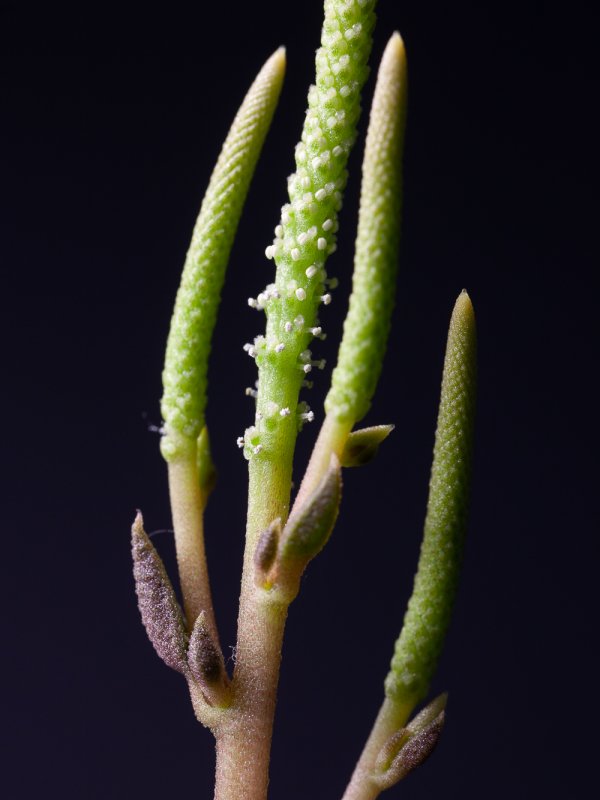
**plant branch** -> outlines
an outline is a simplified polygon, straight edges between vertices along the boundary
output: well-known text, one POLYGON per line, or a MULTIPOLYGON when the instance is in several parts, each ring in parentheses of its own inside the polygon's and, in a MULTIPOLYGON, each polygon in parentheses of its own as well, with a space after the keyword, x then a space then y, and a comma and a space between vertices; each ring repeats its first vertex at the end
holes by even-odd
POLYGON ((205 551, 203 525, 203 511, 204 503, 201 490, 195 448, 190 447, 168 463, 169 486, 178 568, 187 628, 190 633, 201 610, 205 611, 207 623, 216 641, 218 637, 211 595, 205 551))
POLYGON ((382 749, 391 736, 404 726, 412 710, 412 705, 401 705, 386 698, 381 707, 369 737, 354 771, 350 782, 341 800, 373 800, 383 791, 374 778, 375 761, 382 749))

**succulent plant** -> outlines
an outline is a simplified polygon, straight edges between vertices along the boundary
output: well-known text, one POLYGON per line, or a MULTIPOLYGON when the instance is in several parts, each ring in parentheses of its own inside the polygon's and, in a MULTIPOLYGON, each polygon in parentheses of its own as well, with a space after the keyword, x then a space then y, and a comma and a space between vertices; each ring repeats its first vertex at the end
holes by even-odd
MULTIPOLYGON (((168 340, 163 379, 161 450, 167 464, 183 608, 179 605, 165 569, 137 514, 132 533, 134 572, 142 621, 159 656, 186 678, 197 719, 213 731, 217 746, 216 800, 265 800, 267 791, 269 760, 282 642, 288 606, 300 591, 302 573, 330 539, 342 498, 342 470, 371 462, 394 425, 355 428, 369 410, 381 370, 394 304, 400 233, 403 140, 406 115, 406 61, 403 40, 394 32, 386 48, 378 71, 365 147, 352 291, 337 362, 325 403, 326 414, 301 485, 291 505, 293 456, 298 432, 315 416, 301 396, 313 370, 326 366, 315 350, 324 334, 325 312, 337 280, 329 275, 327 259, 335 250, 348 158, 356 137, 362 88, 367 78, 376 0, 325 0, 325 19, 301 139, 295 150, 296 169, 288 181, 288 198, 265 254, 276 266, 272 281, 247 304, 266 314, 266 329, 244 348, 256 363, 255 419, 237 441, 249 463, 248 521, 241 587, 235 667, 229 676, 223 659, 213 608, 203 538, 203 514, 215 478, 205 418, 208 358, 228 258, 248 188, 279 97, 285 66, 284 49, 276 51, 259 72, 236 116, 211 177, 186 258, 168 340)), ((344 797, 348 800, 372 799, 420 765, 434 749, 444 724, 446 696, 434 699, 411 720, 415 707, 426 699, 448 625, 456 587, 466 526, 475 397, 475 321, 470 299, 464 290, 456 301, 449 330, 423 544, 413 592, 385 684, 383 704, 344 797)))

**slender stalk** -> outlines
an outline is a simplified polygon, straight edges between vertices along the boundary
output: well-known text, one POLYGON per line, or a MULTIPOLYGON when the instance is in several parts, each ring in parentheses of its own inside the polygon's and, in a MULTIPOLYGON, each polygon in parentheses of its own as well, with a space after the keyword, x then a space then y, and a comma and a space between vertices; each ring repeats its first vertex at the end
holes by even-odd
POLYGON ((412 706, 398 704, 386 698, 381 707, 366 745, 356 766, 350 782, 341 800, 373 800, 381 793, 381 788, 373 779, 372 775, 376 758, 388 739, 406 723, 412 710, 412 706))
POLYGON ((294 508, 299 508, 304 499, 316 488, 329 467, 331 457, 333 453, 340 457, 352 428, 353 422, 346 420, 340 420, 331 415, 326 415, 311 455, 309 463, 294 503, 294 508))
POLYGON ((197 460, 194 448, 190 448, 168 463, 169 486, 178 568, 187 628, 191 630, 200 611, 205 610, 208 624, 216 640, 218 639, 211 595, 205 551, 203 525, 203 501, 198 472, 197 460))

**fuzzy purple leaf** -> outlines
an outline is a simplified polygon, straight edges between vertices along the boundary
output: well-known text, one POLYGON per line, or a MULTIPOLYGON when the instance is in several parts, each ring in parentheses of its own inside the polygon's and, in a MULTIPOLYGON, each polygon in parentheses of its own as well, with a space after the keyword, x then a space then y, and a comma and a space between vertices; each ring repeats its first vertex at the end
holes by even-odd
POLYGON ((139 511, 132 527, 132 552, 134 567, 135 588, 138 600, 138 605, 146 632, 157 653, 168 666, 183 674, 187 674, 187 636, 182 613, 162 561, 144 529, 142 516, 139 511))

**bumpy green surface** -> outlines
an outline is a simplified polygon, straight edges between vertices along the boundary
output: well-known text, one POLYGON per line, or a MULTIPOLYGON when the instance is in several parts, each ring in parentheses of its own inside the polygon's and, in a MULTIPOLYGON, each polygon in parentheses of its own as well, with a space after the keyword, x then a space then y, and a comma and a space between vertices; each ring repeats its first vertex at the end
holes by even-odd
POLYGON ((400 232, 401 200, 401 164, 406 112, 406 62, 403 44, 399 34, 393 34, 381 62, 371 113, 362 172, 361 198, 352 293, 337 364, 332 377, 332 385, 325 402, 326 411, 342 422, 356 423, 367 413, 378 380, 386 348, 394 302, 400 232))
POLYGON ((449 622, 456 588, 466 526, 467 515, 475 397, 476 369, 476 337, 474 311, 468 296, 464 291, 457 300, 451 320, 447 345, 425 527, 417 575, 400 636, 396 644, 390 672, 386 680, 386 694, 398 703, 416 703, 425 696, 435 669, 449 622))
POLYGON ((279 50, 266 62, 247 94, 229 132, 210 180, 195 227, 186 260, 169 333, 163 378, 164 393, 161 406, 165 431, 161 444, 162 453, 167 460, 173 458, 181 448, 194 443, 204 424, 208 356, 226 267, 241 212, 253 173, 280 94, 285 65, 284 51, 279 50))
POLYGON ((245 348, 256 359, 259 371, 256 423, 240 441, 247 457, 260 454, 262 459, 281 451, 281 439, 295 439, 297 429, 311 414, 297 402, 302 380, 319 362, 312 359, 308 346, 313 337, 321 335, 317 314, 320 303, 328 304, 331 298, 326 280, 325 260, 336 248, 337 214, 342 204, 342 194, 347 178, 346 167, 348 156, 356 136, 356 124, 360 111, 360 92, 368 73, 367 62, 372 43, 371 32, 375 21, 374 0, 328 0, 325 4, 325 16, 320 47, 316 55, 316 85, 310 88, 301 142, 296 147, 296 171, 288 180, 289 203, 283 207, 280 225, 276 226, 274 243, 266 249, 267 257, 275 260, 277 267, 275 282, 249 303, 267 312, 266 335, 258 337, 245 348))

